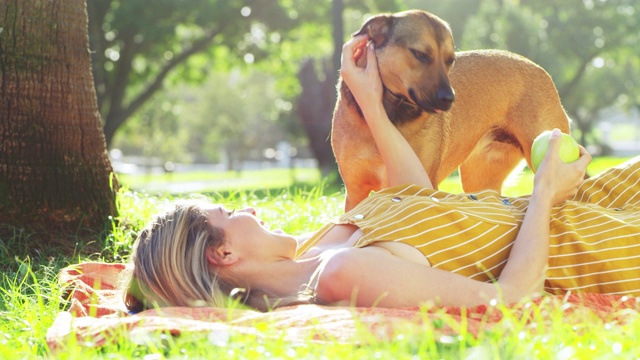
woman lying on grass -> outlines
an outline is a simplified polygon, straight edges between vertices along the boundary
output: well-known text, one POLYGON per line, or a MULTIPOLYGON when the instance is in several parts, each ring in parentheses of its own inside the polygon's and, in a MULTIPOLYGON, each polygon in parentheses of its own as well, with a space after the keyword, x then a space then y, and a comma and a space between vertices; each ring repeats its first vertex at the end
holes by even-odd
POLYGON ((471 306, 499 299, 509 303, 543 292, 562 293, 568 290, 612 294, 640 294, 640 157, 583 182, 585 170, 592 157, 582 147, 580 159, 567 165, 559 159, 560 132, 554 130, 547 155, 536 173, 532 195, 527 197, 505 198, 490 190, 472 194, 450 194, 435 190, 415 153, 388 119, 381 102, 382 88, 374 52, 366 46, 367 38, 359 36, 346 43, 343 49, 341 74, 360 105, 386 167, 391 187, 373 194, 354 209, 312 235, 296 237, 267 229, 252 208, 235 211, 216 205, 189 204, 180 206, 155 220, 150 227, 142 231, 134 246, 133 268, 126 296, 127 305, 132 312, 155 306, 224 306, 230 296, 239 295, 249 305, 262 310, 284 305, 303 303, 392 307, 415 306, 428 301, 447 306, 471 306), (357 67, 354 60, 361 56, 367 56, 366 68, 357 67))

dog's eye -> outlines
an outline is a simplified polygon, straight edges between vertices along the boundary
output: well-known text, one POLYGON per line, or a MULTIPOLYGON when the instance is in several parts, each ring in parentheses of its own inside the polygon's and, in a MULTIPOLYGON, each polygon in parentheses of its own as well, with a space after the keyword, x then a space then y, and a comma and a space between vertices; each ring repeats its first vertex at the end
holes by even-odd
POLYGON ((429 55, 423 52, 413 49, 411 49, 411 51, 414 57, 421 62, 426 63, 428 64, 432 62, 432 60, 429 55))
POLYGON ((452 66, 455 62, 455 58, 451 57, 453 58, 447 59, 446 64, 448 66, 452 66))

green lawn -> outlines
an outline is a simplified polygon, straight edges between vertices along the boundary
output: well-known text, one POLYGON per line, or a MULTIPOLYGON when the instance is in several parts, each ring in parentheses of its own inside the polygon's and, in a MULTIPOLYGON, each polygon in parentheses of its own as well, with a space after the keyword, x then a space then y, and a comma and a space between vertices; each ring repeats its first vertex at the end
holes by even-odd
POLYGON ((118 175, 118 179, 122 185, 132 190, 158 194, 176 194, 194 192, 209 193, 235 191, 268 190, 283 189, 302 184, 318 184, 320 180, 320 172, 316 169, 308 168, 249 170, 240 172, 230 171, 212 172, 198 171, 199 172, 152 174, 138 174, 134 175, 124 174, 118 175))
MULTIPOLYGON (((316 359, 352 358, 357 359, 500 359, 522 358, 527 359, 639 358, 640 318, 636 309, 626 311, 625 322, 614 322, 615 313, 602 319, 578 312, 566 312, 562 305, 528 306, 533 310, 534 316, 525 321, 505 308, 503 321, 475 337, 466 332, 463 323, 459 335, 444 337, 431 335, 430 330, 454 320, 447 315, 441 315, 424 327, 408 326, 389 342, 378 340, 372 333, 360 332, 353 344, 305 342, 289 342, 264 323, 255 323, 256 334, 248 335, 233 332, 225 335, 222 343, 208 334, 196 333, 173 337, 161 334, 140 340, 123 333, 118 336, 119 341, 98 349, 90 343, 80 343, 70 340, 63 351, 51 354, 45 342, 45 335, 59 311, 67 305, 61 299, 62 291, 57 284, 56 274, 61 267, 84 260, 126 261, 131 242, 147 220, 172 200, 172 196, 161 196, 125 190, 118 195, 121 221, 106 234, 104 248, 100 254, 63 256, 38 251, 30 258, 16 258, 9 247, 12 242, 25 240, 17 228, 14 239, 0 239, 0 262, 4 271, 0 276, 0 359, 29 359, 46 357, 67 359, 178 358, 316 359)), ((236 207, 251 205, 257 208, 260 216, 265 222, 293 233, 312 230, 341 213, 343 194, 318 187, 270 191, 268 196, 250 191, 218 191, 209 195, 213 201, 236 207)), ((291 185, 283 174, 254 173, 257 183, 268 178, 274 179, 273 189, 287 188, 291 185)), ((611 163, 619 163, 621 159, 596 159, 590 172, 594 173, 611 163)), ((525 172, 514 192, 525 192, 532 175, 525 172)), ((452 177, 446 186, 455 186, 457 179, 452 177)), ((184 177, 192 182, 196 175, 189 174, 184 177)), ((181 175, 173 173, 172 180, 177 181, 181 175)))
MULTIPOLYGON (((227 193, 231 191, 241 191, 270 190, 275 191, 303 185, 314 186, 322 180, 318 169, 302 168, 294 169, 280 169, 254 170, 239 172, 199 172, 131 175, 123 174, 118 175, 119 182, 128 189, 154 194, 171 194, 175 195, 194 192, 207 193, 227 193)), ((513 196, 528 194, 532 190, 533 174, 526 166, 523 171, 512 176, 504 188, 504 195, 513 196)), ((588 169, 589 174, 594 175, 607 168, 622 162, 628 158, 603 157, 594 158, 588 169)), ((463 191, 458 176, 454 174, 443 181, 439 186, 440 190, 457 193, 463 191)))

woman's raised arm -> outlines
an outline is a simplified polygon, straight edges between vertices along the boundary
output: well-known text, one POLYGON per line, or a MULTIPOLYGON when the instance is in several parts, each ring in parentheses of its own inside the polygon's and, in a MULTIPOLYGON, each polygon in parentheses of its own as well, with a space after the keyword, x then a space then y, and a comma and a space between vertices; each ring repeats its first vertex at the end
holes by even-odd
POLYGON ((585 175, 586 168, 591 160, 591 156, 584 148, 580 146, 581 156, 577 161, 567 164, 560 159, 559 152, 561 140, 560 130, 554 129, 551 135, 549 148, 534 178, 534 187, 526 214, 521 227, 514 243, 507 263, 500 276, 500 282, 510 284, 509 291, 513 292, 516 298, 532 292, 540 288, 548 264, 550 231, 549 226, 552 207, 574 196, 585 175))
POLYGON ((366 35, 360 35, 351 39, 343 46, 341 74, 343 81, 345 81, 361 109, 381 156, 386 169, 389 186, 393 186, 411 183, 429 188, 434 188, 419 158, 404 137, 390 121, 382 104, 382 84, 378 69, 377 59, 372 44, 367 45, 368 39, 366 35), (366 57, 366 63, 364 68, 357 66, 356 61, 361 57, 366 57))

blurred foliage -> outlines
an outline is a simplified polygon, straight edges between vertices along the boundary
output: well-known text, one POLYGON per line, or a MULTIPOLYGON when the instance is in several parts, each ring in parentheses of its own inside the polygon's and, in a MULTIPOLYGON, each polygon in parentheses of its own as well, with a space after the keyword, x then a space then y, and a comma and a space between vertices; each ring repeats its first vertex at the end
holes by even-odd
POLYGON ((175 84, 176 80, 196 82, 202 81, 212 69, 224 70, 239 62, 251 53, 257 58, 264 56, 261 49, 269 38, 261 37, 269 33, 261 30, 275 28, 286 32, 297 24, 286 11, 273 0, 91 0, 87 2, 90 22, 90 42, 93 53, 93 66, 99 105, 104 122, 108 144, 118 128, 156 93, 164 87, 175 84))
MULTIPOLYGON (((287 0, 171 0, 155 1, 132 0, 122 1, 90 0, 88 8, 109 4, 100 21, 101 46, 94 46, 94 65, 103 118, 108 122, 110 113, 127 114, 127 124, 112 144, 140 154, 145 147, 158 156, 171 156, 181 161, 221 160, 224 148, 274 146, 283 139, 303 147, 306 139, 298 124, 295 105, 300 88, 296 75, 305 58, 329 59, 335 50, 332 40, 331 1, 287 0), (212 40, 200 50, 171 66, 184 53, 209 35, 212 40), (161 86, 143 102, 136 102, 159 78, 161 86), (114 88, 118 81, 127 83, 121 92, 105 92, 100 86, 114 88), (125 80, 118 80, 125 67, 121 67, 122 61, 131 63, 131 69, 125 80), (144 133, 145 126, 158 134, 144 133), (110 110, 120 97, 121 104, 110 110), (127 112, 131 105, 139 106, 127 112)), ((640 58, 639 54, 640 12, 636 0, 587 0, 577 1, 519 0, 460 0, 438 1, 414 0, 344 0, 343 22, 345 38, 358 29, 368 16, 381 12, 392 12, 414 8, 430 11, 450 23, 458 49, 502 48, 527 56, 545 68, 554 78, 564 106, 583 136, 583 143, 600 141, 590 135, 594 126, 613 105, 626 110, 640 106, 640 58)))

